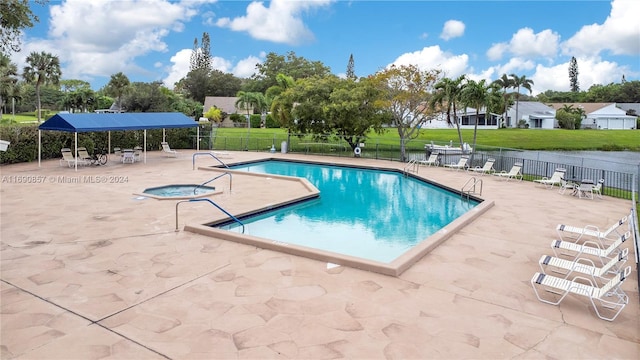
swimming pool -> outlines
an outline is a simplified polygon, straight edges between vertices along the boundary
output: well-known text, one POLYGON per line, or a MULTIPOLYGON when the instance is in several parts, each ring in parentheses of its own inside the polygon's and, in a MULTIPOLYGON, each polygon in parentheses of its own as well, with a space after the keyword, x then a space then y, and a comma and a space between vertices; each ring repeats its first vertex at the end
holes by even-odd
MULTIPOLYGON (((233 166, 229 169, 255 173, 292 176, 305 178, 320 190, 320 197, 243 219, 245 234, 289 244, 293 244, 383 263, 390 263, 425 239, 434 234, 479 204, 477 200, 462 198, 459 194, 399 172, 341 166, 270 160, 233 166)), ((214 226, 227 230, 238 231, 239 224, 232 222, 214 226)))

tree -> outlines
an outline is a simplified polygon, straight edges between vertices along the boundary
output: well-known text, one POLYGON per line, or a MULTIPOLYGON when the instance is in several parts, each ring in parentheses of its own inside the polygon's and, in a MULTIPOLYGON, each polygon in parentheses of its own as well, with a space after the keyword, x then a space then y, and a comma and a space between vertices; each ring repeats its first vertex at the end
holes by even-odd
POLYGON ((569 68, 569 72, 570 86, 571 92, 578 92, 580 91, 578 79, 578 66, 577 61, 575 57, 572 57, 570 63, 569 68))
POLYGON ((17 66, 15 63, 11 62, 9 56, 0 53, 0 120, 2 117, 5 100, 11 97, 14 97, 17 91, 17 83, 18 79, 17 66))
POLYGON ((37 102, 37 110, 38 124, 41 120, 41 108, 40 89, 42 85, 50 84, 57 85, 61 75, 60 63, 58 57, 45 52, 32 52, 26 59, 27 66, 24 67, 23 72, 24 80, 30 83, 35 83, 37 102))
POLYGON ((251 111, 259 111, 261 114, 267 107, 267 103, 265 98, 262 93, 253 92, 249 92, 239 91, 236 96, 238 98, 235 103, 236 107, 240 108, 245 109, 247 113, 246 117, 247 123, 247 148, 248 146, 249 134, 251 126, 250 119, 251 111))
POLYGON ((123 72, 119 72, 111 76, 110 80, 106 88, 108 94, 116 97, 117 100, 118 110, 123 111, 122 102, 122 97, 127 91, 130 85, 130 82, 127 76, 123 72))
POLYGON ((464 86, 464 80, 466 79, 466 75, 462 75, 455 79, 443 78, 436 83, 435 88, 435 92, 430 102, 431 108, 435 110, 436 105, 443 107, 443 103, 446 102, 447 125, 451 127, 456 126, 458 134, 460 146, 463 144, 462 134, 458 120, 457 113, 457 104, 460 100, 460 95, 464 86), (451 113, 453 110, 453 120, 451 120, 451 113))
POLYGON ((205 114, 204 112, 204 117, 208 119, 209 121, 213 121, 217 123, 219 123, 222 118, 222 111, 218 108, 216 106, 212 106, 205 114))
POLYGON ((349 79, 353 80, 357 80, 357 76, 355 74, 354 65, 354 61, 353 54, 351 54, 348 63, 346 73, 346 78, 349 79))
POLYGON ((394 65, 373 75, 373 81, 381 91, 381 97, 378 101, 380 106, 390 113, 392 126, 396 127, 400 138, 401 156, 401 161, 406 161, 406 141, 416 137, 420 134, 418 130, 422 123, 434 116, 428 105, 432 94, 433 87, 439 75, 439 71, 423 71, 414 65, 406 65, 398 66, 394 65))
POLYGON ((21 49, 21 34, 23 29, 33 27, 34 23, 40 20, 30 9, 30 1, 42 5, 46 4, 48 0, 4 0, 0 2, 0 53, 7 54, 10 52, 19 52, 21 49))
POLYGON ((210 37, 207 32, 203 32, 201 46, 198 46, 198 41, 197 36, 194 40, 194 47, 190 59, 190 71, 197 70, 203 70, 207 73, 212 70, 211 62, 210 37))
MULTIPOLYGON (((490 89, 491 85, 487 85, 485 78, 477 82, 473 80, 468 80, 461 94, 464 103, 476 109, 476 117, 474 123, 474 131, 472 149, 470 163, 473 163, 473 157, 475 152, 477 135, 477 128, 480 117, 480 111, 484 106, 485 110, 485 119, 489 118, 490 114, 488 106, 490 94, 490 89)), ((499 85, 493 85, 497 87, 499 85)))
POLYGON ((507 94, 507 90, 514 86, 513 80, 509 78, 505 73, 500 78, 494 81, 494 84, 498 85, 503 89, 504 105, 504 116, 503 118, 505 127, 510 127, 510 122, 508 118, 508 108, 510 104, 511 100, 510 94, 507 94))
POLYGON ((516 94, 516 120, 515 118, 516 124, 520 120, 518 111, 519 101, 521 93, 520 92, 520 88, 522 87, 526 89, 531 93, 532 91, 531 87, 534 83, 532 79, 527 79, 525 75, 519 76, 515 74, 511 74, 510 76, 513 82, 511 86, 517 89, 516 94))
POLYGON ((278 74, 283 74, 291 77, 295 80, 316 76, 322 77, 331 73, 330 68, 326 67, 322 62, 316 61, 310 61, 302 57, 298 57, 293 51, 287 53, 286 57, 272 53, 267 54, 264 62, 256 64, 256 72, 243 88, 243 91, 256 92, 264 93, 268 88, 277 84, 276 78, 278 74))
POLYGON ((135 82, 128 85, 128 90, 122 102, 127 111, 134 112, 164 112, 171 111, 171 105, 168 97, 163 89, 165 89, 160 81, 152 82, 151 83, 135 82))

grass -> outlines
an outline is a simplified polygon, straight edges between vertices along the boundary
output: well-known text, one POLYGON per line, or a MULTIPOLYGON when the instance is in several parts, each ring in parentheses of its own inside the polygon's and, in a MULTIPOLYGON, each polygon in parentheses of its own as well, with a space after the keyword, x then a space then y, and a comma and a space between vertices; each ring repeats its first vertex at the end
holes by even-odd
MULTIPOLYGON (((556 129, 552 130, 532 129, 492 129, 490 130, 477 130, 477 144, 488 147, 497 147, 530 150, 586 150, 619 151, 623 150, 640 151, 640 130, 570 130, 556 129)), ((421 147, 426 143, 433 141, 437 143, 448 143, 452 139, 454 143, 458 143, 458 135, 456 129, 422 129, 418 137, 410 141, 410 145, 421 147)), ((374 144, 398 146, 399 138, 396 129, 388 129, 384 134, 378 135, 373 132, 365 142, 370 145, 374 144)), ((286 129, 250 129, 251 138, 258 137, 282 139, 286 137, 286 129)), ((247 137, 247 129, 236 128, 218 128, 215 137, 247 137)), ((462 130, 463 142, 473 143, 473 129, 467 129, 462 130)), ((328 142, 334 143, 339 141, 333 140, 328 142)))

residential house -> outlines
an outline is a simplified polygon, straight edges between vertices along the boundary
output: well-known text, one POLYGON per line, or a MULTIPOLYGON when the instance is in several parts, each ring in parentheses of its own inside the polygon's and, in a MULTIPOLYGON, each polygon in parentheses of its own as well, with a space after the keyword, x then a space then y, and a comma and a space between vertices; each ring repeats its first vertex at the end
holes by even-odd
MULTIPOLYGON (((476 117, 478 120, 478 129, 497 129, 499 125, 500 114, 490 113, 488 117, 484 108, 480 110, 478 114, 476 114, 476 109, 468 107, 457 111, 457 115, 456 117, 461 129, 472 129, 475 127, 476 117)), ((434 118, 426 121, 421 124, 421 128, 428 128, 432 129, 439 128, 448 128, 449 126, 446 121, 447 117, 446 113, 441 113, 434 118)), ((452 118, 455 115, 451 114, 452 118)))
POLYGON ((567 106, 571 106, 574 108, 582 109, 585 115, 580 126, 583 128, 598 129, 636 129, 637 117, 635 116, 626 115, 626 111, 617 107, 615 103, 551 103, 553 104, 548 104, 557 110, 567 106))
POLYGON ((512 127, 524 127, 540 129, 553 129, 557 127, 557 120, 555 119, 556 109, 539 102, 521 101, 520 100, 517 111, 518 113, 516 118, 516 106, 515 104, 508 109, 507 116, 509 119, 517 119, 515 121, 511 121, 510 123, 512 127))
MULTIPOLYGON (((209 97, 209 96, 205 98, 203 113, 206 113, 211 107, 215 106, 221 110, 222 112, 226 114, 225 118, 221 121, 220 127, 233 127, 236 125, 230 120, 229 115, 236 114, 247 115, 247 109, 241 108, 236 107, 237 97, 209 97)), ((253 114, 253 109, 251 106, 248 110, 249 114, 253 114)))

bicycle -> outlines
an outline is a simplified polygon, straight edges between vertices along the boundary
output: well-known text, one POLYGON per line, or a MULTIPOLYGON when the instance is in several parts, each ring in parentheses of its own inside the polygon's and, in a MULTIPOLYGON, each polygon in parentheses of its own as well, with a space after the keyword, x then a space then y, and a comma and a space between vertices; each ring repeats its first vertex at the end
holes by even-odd
POLYGON ((89 160, 91 165, 105 165, 108 161, 108 157, 105 149, 100 150, 96 149, 95 148, 92 156, 89 160))

